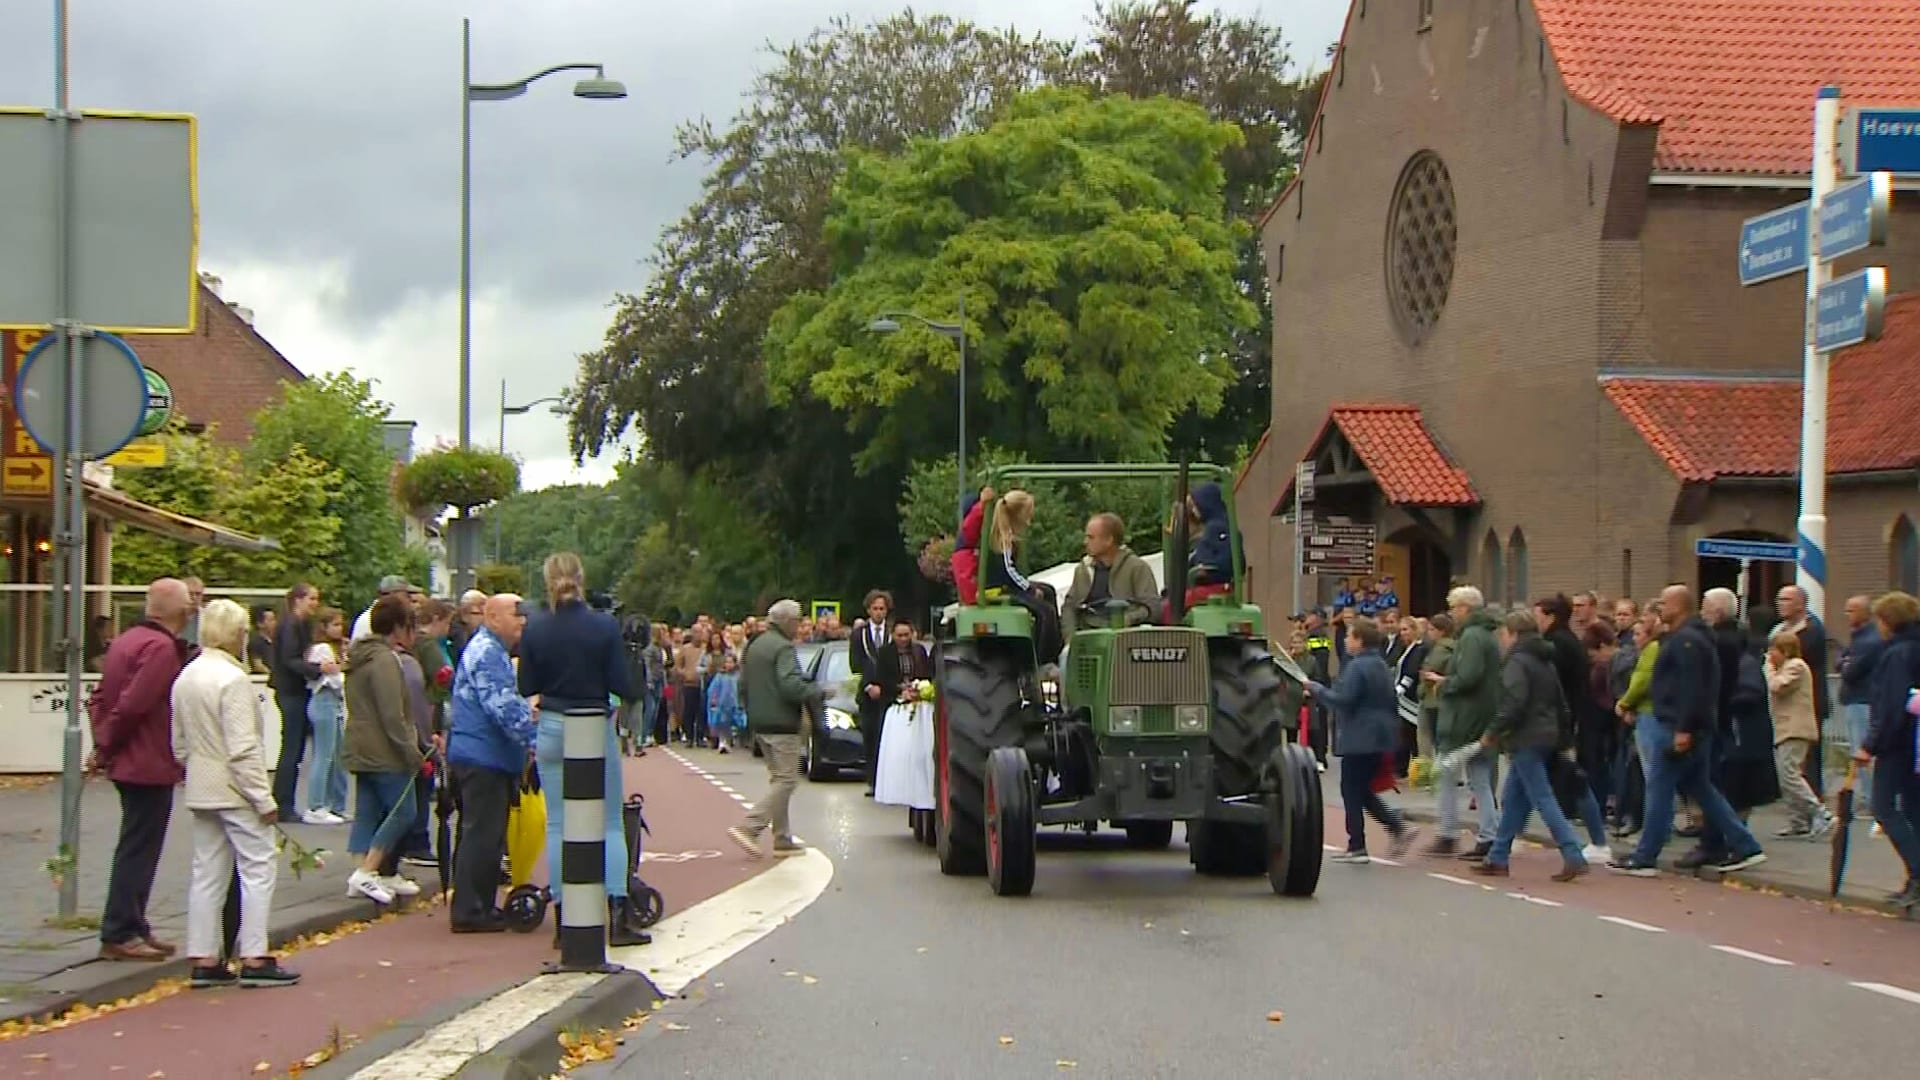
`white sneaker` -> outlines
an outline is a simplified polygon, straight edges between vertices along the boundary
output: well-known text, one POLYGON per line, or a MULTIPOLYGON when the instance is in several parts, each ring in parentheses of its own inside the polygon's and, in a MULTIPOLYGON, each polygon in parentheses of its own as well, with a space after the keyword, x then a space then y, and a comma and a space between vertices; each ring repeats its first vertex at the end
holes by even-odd
POLYGON ((302 820, 305 824, 319 826, 336 826, 346 823, 344 819, 325 809, 319 810, 310 810, 303 813, 302 820))
POLYGON ((1613 857, 1611 848, 1603 845, 1589 844, 1583 850, 1583 857, 1589 865, 1605 865, 1610 862, 1613 857))
POLYGON ((398 874, 392 876, 379 878, 380 883, 392 894, 399 897, 410 897, 417 896, 421 890, 419 885, 415 881, 398 874))
POLYGON ((347 882, 347 894, 350 898, 364 897, 382 905, 392 904, 395 896, 386 886, 381 878, 362 869, 355 869, 350 875, 347 882))

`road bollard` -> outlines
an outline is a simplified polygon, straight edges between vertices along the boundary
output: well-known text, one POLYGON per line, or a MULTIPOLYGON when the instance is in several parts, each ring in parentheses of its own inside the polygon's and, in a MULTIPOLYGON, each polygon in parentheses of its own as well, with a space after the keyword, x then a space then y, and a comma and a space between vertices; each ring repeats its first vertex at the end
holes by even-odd
POLYGON ((623 969, 608 963, 606 955, 608 906, 605 877, 606 841, 605 779, 608 712, 604 709, 573 709, 563 712, 562 830, 561 881, 558 887, 560 959, 554 970, 569 972, 611 972, 623 969))

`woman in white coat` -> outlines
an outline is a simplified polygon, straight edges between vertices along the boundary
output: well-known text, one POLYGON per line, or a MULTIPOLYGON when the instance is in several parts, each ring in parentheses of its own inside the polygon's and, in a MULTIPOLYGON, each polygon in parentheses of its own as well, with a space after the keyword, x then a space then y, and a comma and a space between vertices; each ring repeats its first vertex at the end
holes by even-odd
POLYGON ((192 963, 191 983, 194 988, 286 986, 298 982, 299 974, 280 967, 268 948, 268 919, 277 872, 273 832, 278 815, 263 750, 264 713, 242 660, 249 619, 242 607, 223 598, 210 603, 201 615, 200 654, 181 671, 172 689, 172 744, 175 757, 186 768, 184 803, 191 813, 194 854, 189 893, 187 951, 192 963), (237 975, 220 959, 222 910, 237 866, 240 885, 240 921, 236 950, 242 964, 237 975))

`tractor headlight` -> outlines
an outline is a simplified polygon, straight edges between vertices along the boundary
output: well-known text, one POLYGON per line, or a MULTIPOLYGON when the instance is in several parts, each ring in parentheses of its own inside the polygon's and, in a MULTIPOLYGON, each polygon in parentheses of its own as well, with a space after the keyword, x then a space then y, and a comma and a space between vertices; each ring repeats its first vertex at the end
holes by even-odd
POLYGON ((1181 705, 1176 708, 1176 729, 1183 733, 1198 733, 1206 730, 1208 718, 1208 707, 1204 705, 1181 705))
POLYGON ((1139 733, 1142 713, 1139 706, 1112 706, 1109 711, 1109 726, 1111 733, 1118 735, 1135 734, 1139 733))
POLYGON ((828 708, 826 712, 826 726, 832 730, 853 730, 856 726, 856 721, 852 715, 840 709, 828 708))

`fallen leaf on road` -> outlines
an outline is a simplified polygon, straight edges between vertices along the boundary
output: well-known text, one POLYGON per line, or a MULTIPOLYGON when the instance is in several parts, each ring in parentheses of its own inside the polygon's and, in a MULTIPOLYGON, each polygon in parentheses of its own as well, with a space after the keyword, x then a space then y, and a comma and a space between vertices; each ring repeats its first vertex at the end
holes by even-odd
POLYGON ((50 1053, 41 1052, 31 1053, 24 1056, 29 1060, 39 1062, 44 1062, 49 1061, 51 1057, 50 1053))
POLYGON ((790 970, 783 972, 783 977, 794 977, 799 974, 797 971, 790 970))
POLYGON ((389 968, 393 966, 393 962, 389 960, 378 960, 378 966, 383 967, 387 967, 389 968))
POLYGON ((1284 1021, 1284 1015, 1282 1011, 1278 1010, 1273 1010, 1266 1015, 1266 1019, 1272 1023, 1280 1023, 1284 1021))
POLYGON ((926 953, 929 950, 924 946, 916 948, 916 952, 922 954, 926 953))
POLYGON ((165 1080, 166 1075, 164 1071, 160 1070, 156 1070, 148 1075, 147 1080, 165 1080))
POLYGON ((670 1031, 680 1032, 689 1030, 688 1026, 674 1022, 669 1022, 664 1025, 664 1029, 670 1031))
POLYGON ((803 984, 810 985, 817 984, 820 980, 816 977, 809 975, 804 975, 802 979, 803 984))
POLYGON ((1149 921, 1143 923, 1143 929, 1153 929, 1153 923, 1149 921))
POLYGON ((999 1037, 998 1041, 1001 1046, 1012 1046, 1015 1040, 1011 1035, 1003 1035, 999 1037))
POLYGON ((257 1062, 251 1071, 256 1074, 261 1074, 271 1071, 272 1067, 270 1062, 263 1060, 257 1062))
POLYGON ((1059 1059, 1055 1061, 1056 1068, 1064 1070, 1069 1069, 1077 1068, 1077 1061, 1066 1059, 1059 1059))

